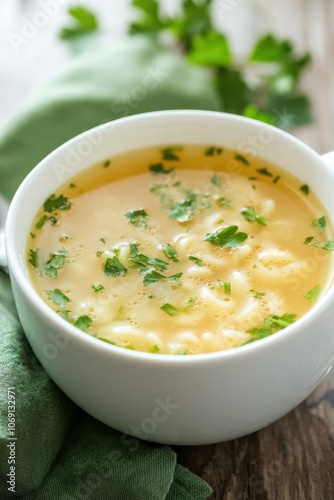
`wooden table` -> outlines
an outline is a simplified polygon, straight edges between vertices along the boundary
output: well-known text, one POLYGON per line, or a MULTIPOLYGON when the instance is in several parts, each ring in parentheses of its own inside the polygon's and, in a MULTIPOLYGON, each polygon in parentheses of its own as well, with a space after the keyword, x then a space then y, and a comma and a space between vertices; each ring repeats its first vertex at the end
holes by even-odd
MULTIPOLYGON (((176 447, 179 462, 207 481, 215 489, 211 499, 228 500, 334 500, 334 374, 333 369, 308 399, 283 418, 266 428, 249 436, 229 442, 214 445, 198 447, 176 447)), ((310 126, 292 132, 321 154, 334 148, 334 2, 330 0, 281 0, 277 2, 263 0, 256 3, 262 7, 261 23, 267 22, 267 30, 295 40, 297 48, 302 51, 309 50, 313 57, 313 63, 303 81, 303 89, 312 98, 315 120, 310 126)), ((258 24, 254 23, 251 29, 256 29, 258 24)))
MULTIPOLYGON (((228 500, 334 500, 334 375, 332 371, 309 398, 291 413, 270 426, 250 436, 220 444, 198 447, 176 447, 179 462, 204 479, 215 489, 211 499, 228 500)), ((277 2, 265 0, 217 0, 236 8, 219 20, 223 30, 229 32, 235 42, 244 46, 258 34, 269 31, 294 40, 299 51, 309 50, 313 56, 313 63, 303 81, 304 91, 312 97, 315 119, 313 124, 295 131, 296 135, 321 154, 334 148, 334 0, 281 0, 277 2)), ((56 34, 63 21, 59 16, 40 32, 22 52, 14 57, 8 50, 0 53, 0 65, 2 69, 0 102, 2 119, 19 106, 30 89, 52 69, 67 58, 64 48, 55 44, 56 34), (40 65, 38 60, 45 43, 54 55, 40 65), (39 42, 43 35, 44 43, 39 42)), ((34 8, 34 1, 11 0, 0 5, 0 18, 4 19, 5 13, 11 20, 13 29, 19 29, 21 21, 14 25, 19 12, 29 17, 34 8)), ((125 0, 95 2, 88 0, 84 2, 101 14, 104 5, 114 33, 118 26, 120 18, 114 15, 116 9, 124 10, 125 0)), ((3 31, 2 46, 6 47, 7 34, 3 31)))

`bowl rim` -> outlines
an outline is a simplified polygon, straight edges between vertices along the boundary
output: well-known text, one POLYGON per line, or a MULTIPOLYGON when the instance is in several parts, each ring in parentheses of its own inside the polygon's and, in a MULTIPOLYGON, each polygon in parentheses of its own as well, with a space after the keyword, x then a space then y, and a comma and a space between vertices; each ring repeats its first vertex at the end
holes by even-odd
MULTIPOLYGON (((334 286, 331 286, 322 299, 294 323, 270 336, 245 345, 220 351, 183 356, 172 354, 159 354, 127 349, 109 344, 78 329, 61 317, 47 305, 37 292, 29 278, 29 273, 24 271, 23 265, 15 251, 15 240, 16 216, 25 196, 39 172, 49 168, 59 153, 99 130, 116 126, 120 123, 133 123, 158 117, 164 119, 181 117, 205 119, 223 119, 226 123, 249 123, 259 129, 270 129, 276 137, 280 137, 306 153, 321 165, 323 170, 330 169, 329 165, 311 148, 300 140, 286 132, 271 125, 250 118, 223 112, 188 109, 186 110, 172 110, 156 111, 128 116, 104 123, 75 136, 52 151, 35 166, 21 183, 14 196, 9 209, 5 229, 5 240, 9 271, 12 278, 18 283, 25 298, 43 316, 44 320, 51 323, 71 340, 71 337, 96 351, 133 362, 170 365, 177 363, 186 365, 203 364, 214 362, 227 362, 246 357, 264 351, 276 349, 276 346, 286 342, 301 334, 305 326, 309 327, 310 322, 319 322, 324 312, 334 301, 334 286)), ((28 236, 30 226, 26 231, 28 236)))

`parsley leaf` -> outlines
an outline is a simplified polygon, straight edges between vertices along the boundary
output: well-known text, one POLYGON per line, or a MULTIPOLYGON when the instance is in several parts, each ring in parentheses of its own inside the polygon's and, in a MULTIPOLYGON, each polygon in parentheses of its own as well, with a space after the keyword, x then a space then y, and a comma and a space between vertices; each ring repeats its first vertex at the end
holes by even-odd
POLYGON ((163 252, 165 256, 165 257, 174 262, 178 262, 180 261, 176 258, 177 254, 177 250, 169 244, 166 244, 163 248, 163 252))
POLYGON ((175 206, 171 211, 169 217, 171 219, 175 219, 179 222, 187 222, 191 220, 193 215, 194 215, 196 208, 196 201, 193 197, 192 199, 187 199, 175 205, 175 206))
POLYGON ((193 256, 189 256, 188 258, 189 260, 194 262, 194 263, 200 267, 203 267, 204 265, 203 260, 197 257, 193 256))
POLYGON ((113 256, 115 257, 109 258, 107 259, 104 268, 104 274, 109 277, 118 277, 126 274, 127 270, 119 260, 117 256, 113 256))
POLYGON ((262 216, 256 213, 255 209, 252 207, 246 207, 241 210, 240 213, 244 216, 245 220, 249 221, 250 222, 255 221, 259 224, 263 226, 267 226, 267 222, 266 219, 262 216))
POLYGON ((206 149, 205 154, 205 156, 220 156, 222 154, 223 150, 223 148, 214 146, 210 146, 210 147, 206 149))
POLYGON ((216 199, 216 202, 218 206, 230 207, 232 205, 232 201, 224 197, 220 197, 216 199))
POLYGON ((56 304, 61 307, 65 307, 65 305, 71 300, 59 289, 56 289, 52 290, 47 290, 45 291, 47 296, 56 304))
POLYGON ((267 171, 269 170, 265 167, 257 169, 256 170, 257 172, 262 175, 270 177, 273 177, 273 174, 269 171, 267 171))
POLYGON ((45 274, 52 278, 56 278, 58 275, 58 269, 62 268, 64 266, 66 259, 67 251, 65 250, 61 250, 58 252, 54 253, 46 263, 43 268, 45 274))
POLYGON ((77 6, 69 8, 68 12, 72 17, 74 21, 73 26, 63 28, 60 33, 60 39, 67 40, 79 37, 80 36, 94 32, 98 30, 98 22, 96 17, 94 13, 86 8, 81 6, 77 6))
POLYGON ((319 228, 322 232, 323 231, 326 229, 327 225, 327 221, 325 216, 323 216, 317 219, 313 220, 312 224, 315 228, 319 228))
POLYGON ((269 336, 278 331, 283 329, 292 324, 296 320, 297 316, 294 314, 289 314, 287 313, 281 316, 273 315, 268 318, 264 320, 262 327, 250 329, 246 332, 252 334, 252 338, 242 345, 248 344, 252 342, 269 336))
POLYGON ((249 164, 249 163, 248 159, 244 156, 238 153, 238 154, 235 155, 235 159, 243 163, 243 164, 248 166, 249 164))
POLYGON ((28 261, 33 267, 37 269, 39 265, 39 249, 34 250, 30 249, 28 253, 28 261))
POLYGON ((226 36, 222 33, 212 30, 204 34, 198 36, 193 39, 192 46, 188 54, 188 58, 190 62, 200 65, 219 66, 227 65, 231 63, 232 57, 229 42, 226 36))
POLYGON ((180 146, 173 146, 165 148, 161 151, 163 160, 170 161, 178 161, 180 160, 180 156, 177 153, 181 152, 184 149, 180 146))
POLYGON ((89 328, 90 328, 93 323, 93 320, 87 315, 83 315, 79 317, 78 317, 74 323, 73 322, 74 326, 83 331, 85 331, 89 328))
POLYGON ((92 285, 91 287, 92 291, 97 292, 99 292, 103 290, 104 289, 106 288, 102 285, 100 284, 98 285, 92 285))
POLYGON ((315 303, 319 297, 322 291, 322 286, 318 284, 314 288, 310 290, 306 293, 303 296, 307 299, 312 303, 315 303))
POLYGON ((160 273, 154 270, 148 270, 146 273, 145 271, 143 283, 145 287, 146 286, 152 284, 163 279, 166 279, 166 277, 160 273))
POLYGON ((67 198, 62 195, 58 196, 57 198, 55 194, 52 194, 44 203, 43 207, 45 212, 49 212, 49 213, 55 210, 66 210, 71 208, 71 204, 68 200, 68 198, 67 198))
POLYGON ((177 308, 173 305, 169 303, 165 303, 164 305, 159 308, 166 313, 171 316, 175 316, 179 314, 180 312, 178 308, 177 308))
POLYGON ((308 195, 309 193, 309 186, 306 184, 305 184, 301 186, 300 189, 303 193, 304 192, 305 195, 308 195))
POLYGON ((215 233, 209 233, 204 237, 204 241, 206 241, 212 244, 221 248, 233 248, 238 247, 247 239, 248 235, 242 232, 237 232, 239 226, 230 226, 220 231, 215 233))
POLYGON ((329 251, 334 251, 334 240, 331 240, 323 242, 317 242, 313 243, 313 237, 307 237, 304 242, 304 244, 317 248, 323 249, 329 251))
POLYGON ((149 166, 149 170, 150 170, 152 175, 156 175, 169 174, 174 171, 174 167, 169 168, 165 168, 162 162, 157 164, 153 164, 149 166))
POLYGON ((138 209, 138 210, 131 211, 124 214, 129 220, 130 223, 136 227, 143 229, 147 229, 148 227, 147 225, 148 215, 146 211, 142 209, 138 209))
POLYGON ((280 41, 271 34, 267 34, 258 40, 250 56, 250 61, 265 62, 276 62, 285 61, 291 53, 293 48, 291 42, 287 40, 280 41))

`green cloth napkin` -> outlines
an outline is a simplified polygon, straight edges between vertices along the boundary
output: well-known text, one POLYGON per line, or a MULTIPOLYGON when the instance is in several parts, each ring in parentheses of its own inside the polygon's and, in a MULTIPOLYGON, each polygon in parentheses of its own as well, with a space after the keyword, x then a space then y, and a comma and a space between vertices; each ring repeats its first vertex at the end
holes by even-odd
MULTIPOLYGON (((68 500, 72 499, 123 500, 198 500, 208 498, 212 489, 203 481, 176 463, 176 455, 169 447, 143 442, 129 438, 90 417, 69 400, 50 379, 35 357, 23 333, 16 313, 8 277, 0 270, 0 498, 20 497, 26 500, 68 500), (15 388, 16 407, 15 450, 15 493, 8 491, 10 443, 8 439, 8 390, 11 386, 15 388)), ((0 134, 0 192, 10 198, 29 171, 46 155, 63 142, 89 128, 122 116, 155 110, 183 108, 219 110, 219 102, 208 76, 200 69, 189 65, 181 58, 165 51, 144 38, 136 37, 113 49, 107 48, 80 56, 37 91, 0 134)))

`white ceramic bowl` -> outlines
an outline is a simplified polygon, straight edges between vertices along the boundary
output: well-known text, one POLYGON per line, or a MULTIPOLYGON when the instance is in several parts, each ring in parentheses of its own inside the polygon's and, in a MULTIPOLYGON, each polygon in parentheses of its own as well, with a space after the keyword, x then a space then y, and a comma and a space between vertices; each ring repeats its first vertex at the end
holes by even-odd
POLYGON ((198 111, 172 111, 151 113, 125 118, 88 131, 63 145, 41 162, 28 176, 18 190, 11 205, 6 225, 6 243, 9 268, 17 307, 27 338, 38 358, 56 384, 76 403, 90 414, 108 425, 125 433, 160 443, 190 445, 213 443, 242 436, 257 430, 283 416, 307 397, 332 367, 334 351, 334 287, 306 314, 294 324, 266 339, 229 351, 189 356, 155 355, 132 351, 106 344, 73 327, 51 310, 35 291, 30 281, 26 264, 27 239, 32 222, 38 210, 48 196, 75 174, 104 159, 125 151, 154 145, 187 144, 220 145, 260 156, 279 165, 309 185, 321 200, 330 217, 334 222, 334 170, 315 152, 291 136, 275 128, 256 121, 227 114, 198 111))

